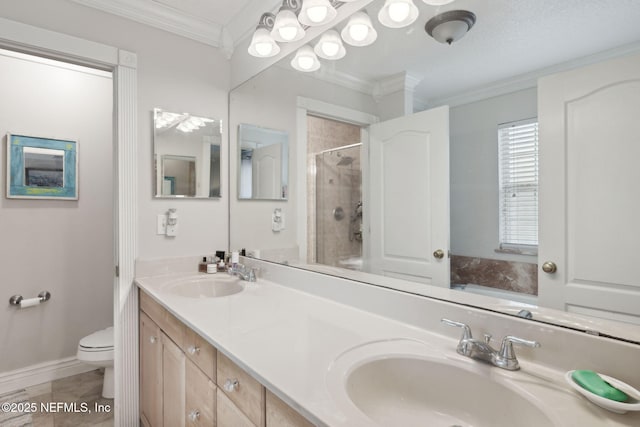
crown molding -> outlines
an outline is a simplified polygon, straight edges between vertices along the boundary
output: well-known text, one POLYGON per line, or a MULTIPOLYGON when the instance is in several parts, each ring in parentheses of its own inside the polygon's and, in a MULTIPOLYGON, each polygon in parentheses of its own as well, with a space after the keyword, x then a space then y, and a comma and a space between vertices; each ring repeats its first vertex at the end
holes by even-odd
POLYGON ((375 98, 380 98, 401 91, 408 91, 413 92, 417 85, 421 82, 420 78, 408 72, 404 71, 380 80, 376 82, 372 93, 375 98))
POLYGON ((229 50, 233 43, 224 32, 222 25, 194 16, 189 15, 168 6, 148 0, 72 0, 73 2, 119 16, 144 24, 222 49, 230 56, 229 50))
MULTIPOLYGON (((327 67, 321 67, 319 70, 305 74, 311 77, 322 81, 340 86, 367 95, 372 96, 375 88, 375 82, 371 82, 337 70, 327 67)), ((287 62, 278 62, 274 66, 288 70, 293 70, 287 62)))

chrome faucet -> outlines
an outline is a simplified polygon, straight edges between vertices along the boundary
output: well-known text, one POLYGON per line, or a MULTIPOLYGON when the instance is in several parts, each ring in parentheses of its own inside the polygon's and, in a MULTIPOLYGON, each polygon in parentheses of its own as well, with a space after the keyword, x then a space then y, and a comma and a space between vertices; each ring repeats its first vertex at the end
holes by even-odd
POLYGON ((256 270, 253 268, 245 266, 241 264, 237 264, 229 269, 229 274, 238 276, 240 279, 251 282, 256 282, 257 280, 256 270))
POLYGON ((490 344, 491 339, 491 335, 487 334, 484 335, 484 341, 477 340, 472 337, 472 333, 470 327, 463 323, 442 318, 441 322, 447 325, 463 328, 463 333, 455 351, 461 355, 486 362, 503 369, 512 370, 518 370, 520 367, 513 348, 513 343, 535 348, 540 347, 539 342, 522 339, 514 336, 505 336, 502 340, 501 346, 499 350, 494 349, 490 344))

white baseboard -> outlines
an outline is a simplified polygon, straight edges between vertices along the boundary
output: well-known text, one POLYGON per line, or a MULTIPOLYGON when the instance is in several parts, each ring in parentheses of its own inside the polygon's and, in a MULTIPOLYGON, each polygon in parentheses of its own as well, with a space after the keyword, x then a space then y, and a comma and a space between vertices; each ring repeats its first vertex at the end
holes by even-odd
POLYGON ((3 373, 0 373, 0 394, 6 393, 24 388, 46 383, 62 378, 95 370, 96 366, 89 365, 80 361, 75 357, 68 358, 41 363, 16 370, 3 373))

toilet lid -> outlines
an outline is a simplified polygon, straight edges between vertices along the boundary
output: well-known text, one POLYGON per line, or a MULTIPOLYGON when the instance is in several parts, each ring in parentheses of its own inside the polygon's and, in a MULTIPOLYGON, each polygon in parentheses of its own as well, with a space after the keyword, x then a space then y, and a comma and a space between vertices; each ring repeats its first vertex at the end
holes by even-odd
POLYGON ((81 339, 79 343, 80 347, 89 348, 104 348, 113 347, 114 341, 113 326, 105 329, 95 332, 81 339))

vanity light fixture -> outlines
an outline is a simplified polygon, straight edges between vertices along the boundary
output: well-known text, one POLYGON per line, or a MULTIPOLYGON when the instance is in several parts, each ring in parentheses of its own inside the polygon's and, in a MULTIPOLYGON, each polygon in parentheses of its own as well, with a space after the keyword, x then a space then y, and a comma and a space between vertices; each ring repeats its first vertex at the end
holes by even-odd
POLYGON ((323 0, 303 0, 302 7, 298 17, 300 23, 307 26, 318 26, 326 24, 334 20, 337 15, 337 11, 334 6, 335 1, 323 0))
POLYGON ((380 23, 385 26, 391 28, 401 28, 410 25, 417 19, 419 12, 412 0, 386 0, 384 5, 379 12, 378 17, 380 23))
POLYGON ((476 16, 472 12, 461 10, 453 10, 435 16, 428 21, 425 26, 425 31, 436 40, 441 43, 446 43, 450 45, 455 41, 460 39, 472 28, 476 21, 476 16))
POLYGON ((263 58, 271 57, 276 55, 280 52, 280 48, 273 38, 270 33, 274 25, 275 19, 275 15, 271 13, 264 13, 261 17, 248 49, 248 53, 253 56, 263 58))
POLYGON ((308 44, 298 49, 295 56, 291 62, 291 66, 295 69, 299 71, 306 72, 312 72, 318 70, 320 67, 320 63, 313 49, 308 44))
POLYGON ((302 39, 305 35, 305 31, 298 20, 297 15, 300 11, 301 7, 301 0, 284 0, 279 12, 277 13, 271 35, 274 40, 280 42, 293 42, 302 39))
POLYGON ((346 55, 346 50, 338 32, 334 30, 329 30, 321 36, 319 41, 314 48, 314 52, 321 58, 329 60, 337 60, 342 58, 346 55))
POLYGON ((377 39, 377 32, 373 27, 369 15, 364 11, 359 11, 351 16, 347 24, 343 29, 341 33, 342 39, 347 43, 353 46, 360 47, 372 44, 377 39))

